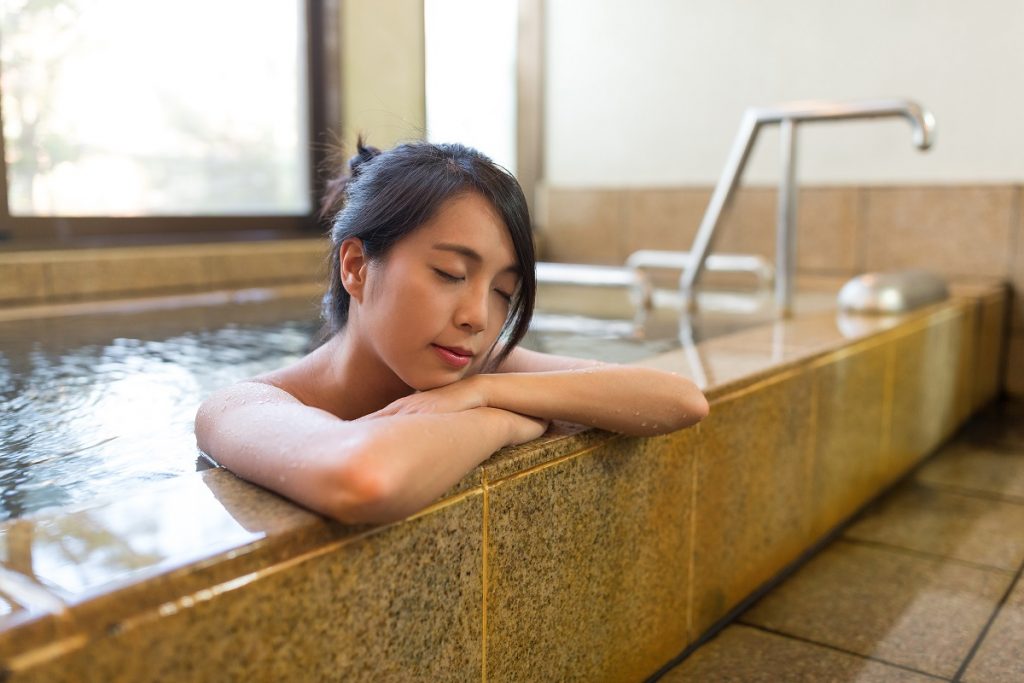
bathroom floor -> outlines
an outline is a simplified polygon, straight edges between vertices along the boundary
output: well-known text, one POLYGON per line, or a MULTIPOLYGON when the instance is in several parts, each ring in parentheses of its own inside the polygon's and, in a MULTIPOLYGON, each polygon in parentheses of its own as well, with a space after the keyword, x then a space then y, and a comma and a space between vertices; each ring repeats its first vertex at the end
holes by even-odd
POLYGON ((760 599, 720 633, 659 679, 664 683, 688 681, 966 681, 992 683, 1024 680, 1024 443, 1024 401, 1003 402, 974 417, 962 431, 893 490, 869 507, 832 542, 783 582, 760 599))

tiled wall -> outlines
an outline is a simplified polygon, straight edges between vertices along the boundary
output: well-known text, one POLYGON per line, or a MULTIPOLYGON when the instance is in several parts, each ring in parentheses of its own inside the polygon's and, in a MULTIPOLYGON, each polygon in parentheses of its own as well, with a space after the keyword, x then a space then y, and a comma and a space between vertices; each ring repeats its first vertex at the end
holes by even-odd
MULTIPOLYGON (((1022 214, 1023 187, 1016 185, 952 186, 900 187, 802 187, 798 199, 798 268, 801 273, 850 276, 867 271, 922 267, 947 276, 966 277, 975 276, 996 277, 1008 281, 1015 291, 1009 328, 1011 332, 1004 376, 1008 392, 1024 395, 1024 218, 1022 214)), ((542 257, 546 260, 583 263, 622 264, 630 253, 639 249, 689 250, 711 194, 711 188, 601 189, 548 187, 540 189, 536 222, 541 233, 542 257)), ((760 254, 774 262, 776 188, 741 188, 720 229, 715 251, 760 254)))
POLYGON ((318 238, 260 242, 63 250, 31 251, 13 251, 0 254, 0 307, 20 306, 197 292, 255 286, 267 286, 293 283, 322 282, 327 275, 325 261, 328 243, 318 238))

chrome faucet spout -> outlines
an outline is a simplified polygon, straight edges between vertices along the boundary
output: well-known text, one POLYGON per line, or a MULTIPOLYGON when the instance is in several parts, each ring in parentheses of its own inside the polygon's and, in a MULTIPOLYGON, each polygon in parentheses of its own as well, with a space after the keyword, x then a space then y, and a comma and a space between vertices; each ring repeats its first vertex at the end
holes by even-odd
POLYGON ((912 102, 908 102, 908 110, 906 117, 910 120, 913 130, 914 143, 920 150, 927 150, 934 144, 935 136, 935 118, 931 112, 912 102))
POLYGON ((934 142, 935 119, 932 113, 912 100, 902 99, 880 99, 848 102, 815 100, 797 101, 766 107, 755 107, 747 110, 760 124, 779 123, 787 119, 799 123, 816 121, 843 120, 866 118, 903 117, 912 125, 914 143, 920 150, 928 149, 934 142))

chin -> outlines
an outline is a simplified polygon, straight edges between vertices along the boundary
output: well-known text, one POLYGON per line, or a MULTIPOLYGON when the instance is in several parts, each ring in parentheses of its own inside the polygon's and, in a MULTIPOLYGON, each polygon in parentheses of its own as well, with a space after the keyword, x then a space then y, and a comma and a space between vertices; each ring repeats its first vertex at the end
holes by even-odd
POLYGON ((413 380, 405 382, 415 391, 421 392, 439 388, 456 382, 463 379, 464 375, 456 375, 453 372, 446 377, 428 377, 410 378, 413 380))

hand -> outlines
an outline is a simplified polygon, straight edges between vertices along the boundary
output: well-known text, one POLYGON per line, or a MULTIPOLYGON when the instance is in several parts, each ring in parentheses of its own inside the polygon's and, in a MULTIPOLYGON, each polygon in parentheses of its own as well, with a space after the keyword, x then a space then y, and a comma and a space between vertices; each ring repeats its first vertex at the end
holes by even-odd
POLYGON ((414 393, 396 400, 383 408, 368 415, 363 419, 387 416, 432 413, 445 413, 458 412, 486 406, 479 379, 475 376, 457 381, 447 385, 425 391, 414 393))
POLYGON ((509 411, 505 411, 510 418, 511 429, 509 442, 505 445, 509 446, 516 445, 528 442, 540 437, 546 432, 549 425, 549 420, 527 416, 509 411))

